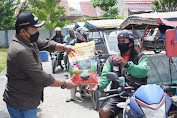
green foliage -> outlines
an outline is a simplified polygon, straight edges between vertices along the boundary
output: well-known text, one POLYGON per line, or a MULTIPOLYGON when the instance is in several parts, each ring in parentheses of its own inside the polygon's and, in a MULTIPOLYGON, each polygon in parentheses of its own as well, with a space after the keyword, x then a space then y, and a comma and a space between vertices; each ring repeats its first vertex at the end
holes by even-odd
POLYGON ((6 68, 7 54, 7 48, 0 48, 0 56, 1 54, 0 58, 1 62, 0 60, 0 73, 6 68))
POLYGON ((19 0, 18 1, 16 0, 0 0, 0 20, 1 18, 0 23, 0 30, 10 30, 14 29, 14 26, 16 17, 15 15, 15 11, 17 7, 16 6, 19 2, 19 0))
POLYGON ((154 4, 154 7, 152 7, 152 10, 158 12, 167 12, 176 11, 177 9, 177 1, 175 0, 155 0, 151 3, 154 4))
POLYGON ((28 0, 25 0, 22 4, 20 9, 19 7, 19 13, 17 14, 21 14, 20 13, 29 11, 30 8, 29 7, 28 0))
POLYGON ((100 9, 106 12, 100 17, 114 17, 118 16, 118 8, 115 7, 116 3, 117 5, 118 0, 91 0, 92 5, 95 7, 97 7, 95 6, 102 8, 100 9))
POLYGON ((65 12, 66 14, 66 11, 64 7, 63 6, 59 6, 59 3, 62 1, 60 0, 28 0, 30 5, 32 5, 32 8, 29 10, 32 12, 39 18, 37 19, 44 20, 46 21, 45 26, 44 28, 50 30, 50 31, 55 29, 57 27, 61 27, 61 28, 65 26, 65 25, 71 23, 68 21, 61 21, 59 20, 60 16, 66 17, 65 12))
POLYGON ((112 7, 116 5, 117 4, 117 0, 91 0, 91 2, 94 7, 98 6, 99 7, 104 11, 109 11, 110 7, 112 7))
POLYGON ((102 17, 116 17, 118 14, 118 8, 111 8, 111 9, 102 15, 102 17))
POLYGON ((70 11, 76 11, 78 10, 72 7, 69 7, 70 11))

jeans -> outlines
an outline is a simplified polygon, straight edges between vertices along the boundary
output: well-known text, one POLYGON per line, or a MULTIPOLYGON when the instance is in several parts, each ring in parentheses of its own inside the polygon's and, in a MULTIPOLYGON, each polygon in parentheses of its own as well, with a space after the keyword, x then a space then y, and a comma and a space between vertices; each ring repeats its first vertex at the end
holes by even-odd
POLYGON ((18 109, 14 109, 7 105, 7 108, 11 118, 37 118, 37 108, 36 108, 29 110, 20 110, 19 106, 18 109))

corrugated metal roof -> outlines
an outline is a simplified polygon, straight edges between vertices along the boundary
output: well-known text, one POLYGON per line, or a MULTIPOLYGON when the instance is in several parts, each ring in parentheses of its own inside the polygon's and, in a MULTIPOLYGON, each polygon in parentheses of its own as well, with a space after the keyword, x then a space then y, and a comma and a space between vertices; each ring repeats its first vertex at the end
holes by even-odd
POLYGON ((155 0, 124 0, 124 3, 151 3, 155 0))
POLYGON ((140 3, 136 4, 138 3, 126 3, 126 5, 130 11, 135 13, 139 13, 152 12, 151 6, 152 8, 154 5, 150 3, 151 4, 145 3, 138 4, 140 3))
POLYGON ((82 14, 82 15, 89 16, 97 16, 95 8, 93 7, 90 1, 82 1, 81 3, 80 1, 80 6, 82 14))
POLYGON ((91 26, 89 27, 96 28, 110 28, 119 27, 120 25, 123 21, 122 19, 109 19, 105 20, 90 20, 85 23, 84 27, 91 26))
POLYGON ((68 2, 67 0, 61 0, 60 4, 58 5, 60 6, 64 6, 66 11, 66 15, 68 16, 72 15, 70 13, 68 2))
POLYGON ((136 29, 145 29, 146 25, 148 24, 150 25, 149 28, 156 27, 160 24, 156 23, 156 19, 159 18, 160 18, 170 21, 177 21, 177 12, 163 12, 161 13, 149 13, 139 14, 135 14, 130 16, 122 23, 120 27, 123 29, 125 28, 127 29, 131 29, 132 27, 132 24, 134 24, 133 27, 136 29))

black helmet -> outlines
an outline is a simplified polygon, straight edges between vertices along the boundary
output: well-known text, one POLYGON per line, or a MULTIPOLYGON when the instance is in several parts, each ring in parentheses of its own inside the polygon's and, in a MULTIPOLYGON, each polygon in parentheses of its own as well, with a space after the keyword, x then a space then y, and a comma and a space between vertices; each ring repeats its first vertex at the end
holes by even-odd
POLYGON ((134 36, 132 32, 128 30, 123 30, 119 32, 117 36, 117 39, 124 38, 128 38, 130 41, 131 43, 134 39, 134 36))
POLYGON ((88 35, 90 34, 89 30, 85 27, 80 27, 76 29, 76 36, 79 40, 83 41, 87 41, 88 39, 88 35))

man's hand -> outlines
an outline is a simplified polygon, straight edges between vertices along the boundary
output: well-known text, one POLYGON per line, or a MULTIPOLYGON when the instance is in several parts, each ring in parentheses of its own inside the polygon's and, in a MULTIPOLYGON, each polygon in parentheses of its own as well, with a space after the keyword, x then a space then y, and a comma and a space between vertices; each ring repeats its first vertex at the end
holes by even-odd
POLYGON ((72 82, 75 76, 74 74, 70 79, 66 80, 66 88, 69 89, 75 88, 80 85, 76 84, 75 84, 72 82))
POLYGON ((123 57, 119 56, 115 56, 113 60, 117 62, 119 64, 123 65, 125 67, 127 63, 124 59, 123 57))
POLYGON ((64 51, 68 53, 71 51, 74 51, 75 53, 75 49, 71 46, 69 45, 65 45, 64 47, 64 51))
POLYGON ((85 88, 89 91, 93 91, 94 92, 98 89, 98 85, 96 84, 91 84, 89 85, 85 88))
POLYGON ((104 52, 102 50, 98 50, 94 53, 99 54, 104 52))

